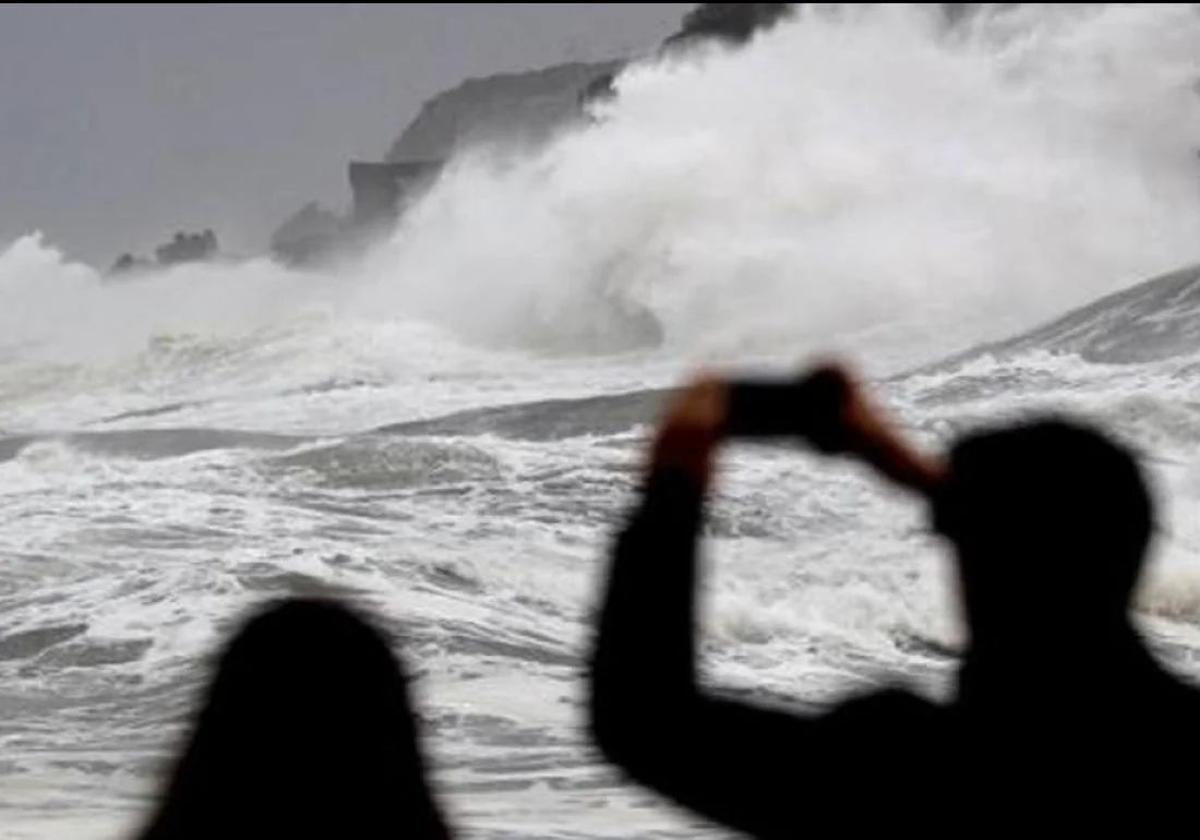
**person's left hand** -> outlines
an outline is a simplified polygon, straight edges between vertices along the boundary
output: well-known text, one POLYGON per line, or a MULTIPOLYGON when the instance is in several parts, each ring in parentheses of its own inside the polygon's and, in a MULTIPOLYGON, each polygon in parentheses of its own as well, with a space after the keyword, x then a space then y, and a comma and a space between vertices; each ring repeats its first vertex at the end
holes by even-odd
POLYGON ((695 379, 672 399, 658 430, 651 452, 650 472, 668 468, 679 469, 695 480, 703 492, 711 482, 714 454, 724 430, 728 413, 728 384, 722 380, 710 375, 703 375, 695 379))

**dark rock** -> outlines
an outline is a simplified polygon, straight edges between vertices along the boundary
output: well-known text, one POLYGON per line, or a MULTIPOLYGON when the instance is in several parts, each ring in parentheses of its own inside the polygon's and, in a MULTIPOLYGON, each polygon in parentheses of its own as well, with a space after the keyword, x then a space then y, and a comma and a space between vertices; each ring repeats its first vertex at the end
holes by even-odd
POLYGON ((620 70, 616 69, 611 72, 598 76, 585 86, 579 96, 579 105, 581 109, 585 109, 593 103, 614 99, 616 95, 615 82, 620 70))
MULTIPOLYGON (((272 239, 271 248, 276 257, 289 264, 313 264, 337 252, 354 253, 368 243, 374 234, 389 227, 432 184, 445 162, 462 152, 483 148, 502 153, 538 148, 570 125, 586 121, 589 104, 615 96, 615 80, 627 63, 623 58, 604 62, 563 64, 537 70, 469 79, 427 101, 393 144, 382 162, 350 162, 348 171, 352 194, 352 210, 346 220, 311 203, 285 222, 272 239)), ((684 15, 680 30, 663 44, 665 50, 713 38, 738 45, 787 16, 797 4, 703 4, 684 15)), ((628 320, 639 331, 649 334, 657 330, 657 324, 643 313, 636 313, 628 320)))
POLYGON ((664 47, 671 48, 692 44, 699 41, 716 39, 732 45, 741 45, 747 42, 757 33, 771 28, 781 20, 794 12, 798 4, 790 3, 737 3, 729 4, 708 3, 699 5, 684 16, 680 30, 664 41, 664 47))
POLYGON ((127 252, 120 256, 109 271, 107 276, 114 277, 127 276, 160 267, 166 267, 191 262, 210 261, 218 256, 219 248, 215 233, 209 228, 200 233, 177 232, 171 240, 155 249, 156 261, 151 261, 127 252))
POLYGON ((217 238, 212 230, 207 229, 201 233, 193 234, 178 231, 171 241, 155 249, 156 261, 163 267, 184 263, 210 260, 217 256, 218 250, 217 238))
POLYGON ((539 145, 552 137, 564 126, 581 117, 580 103, 585 90, 602 78, 611 78, 623 64, 623 60, 596 63, 571 63, 528 72, 503 74, 471 79, 430 99, 393 145, 386 157, 387 162, 445 160, 465 150, 483 145, 521 148, 539 145))
POLYGON ((123 253, 116 261, 109 271, 109 276, 116 276, 133 274, 141 272, 153 267, 153 262, 129 253, 123 253))
POLYGON ((350 162, 348 171, 353 197, 352 225, 357 231, 371 231, 393 224, 405 207, 417 199, 435 180, 442 167, 441 160, 408 160, 400 162, 350 162))
POLYGON ((340 216, 314 202, 310 202, 286 220, 273 234, 270 241, 270 249, 273 256, 282 263, 299 266, 317 264, 336 253, 345 231, 346 223, 340 216))

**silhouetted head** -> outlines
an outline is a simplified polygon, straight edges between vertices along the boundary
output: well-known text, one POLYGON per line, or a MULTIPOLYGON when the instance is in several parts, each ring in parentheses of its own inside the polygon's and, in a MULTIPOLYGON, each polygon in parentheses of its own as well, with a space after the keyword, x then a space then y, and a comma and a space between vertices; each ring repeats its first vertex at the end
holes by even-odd
POLYGON ((363 619, 340 604, 318 600, 292 600, 270 607, 250 620, 226 647, 187 746, 145 840, 229 837, 387 837, 442 838, 447 836, 427 784, 405 677, 385 638, 363 619))
POLYGON ((1135 458, 1124 448, 1095 431, 1061 420, 1045 420, 967 436, 952 449, 948 481, 934 503, 935 526, 956 546, 968 620, 975 640, 1087 629, 1102 623, 1123 625, 1153 527, 1153 510, 1146 485, 1135 458))

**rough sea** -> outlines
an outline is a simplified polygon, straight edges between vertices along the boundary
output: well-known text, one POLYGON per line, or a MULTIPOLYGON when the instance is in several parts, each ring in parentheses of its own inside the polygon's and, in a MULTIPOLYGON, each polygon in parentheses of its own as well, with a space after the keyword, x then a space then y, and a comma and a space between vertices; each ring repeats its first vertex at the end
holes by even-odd
MULTIPOLYGON (((616 777, 583 737, 581 668, 607 548, 632 500, 647 432, 665 390, 698 366, 782 375, 829 353, 858 364, 904 429, 934 452, 964 430, 1049 410, 1095 421, 1143 453, 1163 519, 1136 614, 1154 649, 1176 672, 1200 681, 1200 278, 1188 270, 1055 321, 1061 314, 1146 279, 1200 262, 1200 17, 1188 6, 985 9, 948 29, 924 9, 833 9, 788 23, 745 48, 635 65, 618 82, 619 97, 545 149, 465 155, 365 260, 324 271, 294 272, 263 259, 191 266, 117 280, 74 262, 37 233, 0 247, 0 837, 125 837, 145 811, 225 632, 253 605, 288 594, 333 593, 370 607, 395 634, 412 671, 440 797, 462 836, 485 838, 722 837, 616 777)), ((705 535, 704 677, 715 689, 810 710, 847 692, 902 679, 933 696, 946 696, 963 643, 945 547, 929 533, 924 507, 851 464, 816 457, 795 446, 733 446, 725 453, 705 535)))

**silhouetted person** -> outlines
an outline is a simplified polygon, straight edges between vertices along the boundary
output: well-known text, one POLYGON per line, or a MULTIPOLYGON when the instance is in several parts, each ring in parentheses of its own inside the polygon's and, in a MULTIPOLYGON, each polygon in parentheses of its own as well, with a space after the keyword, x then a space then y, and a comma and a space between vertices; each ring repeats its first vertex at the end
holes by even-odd
POLYGON ((894 688, 850 698, 824 713, 796 714, 708 695, 697 683, 695 637, 696 541, 715 450, 730 425, 728 384, 704 379, 681 393, 657 436, 641 502, 616 545, 591 666, 591 727, 600 749, 632 777, 705 817, 760 837, 793 837, 836 824, 847 837, 863 827, 958 828, 963 837, 1013 827, 1119 828, 1135 819, 1144 827, 1192 798, 1192 774, 1172 767, 1175 752, 1190 756, 1200 730, 1200 693, 1166 674, 1144 648, 1127 615, 1153 526, 1151 501, 1137 465, 1129 453, 1094 431, 1053 418, 970 436, 956 444, 945 464, 924 457, 905 446, 844 374, 845 386, 838 406, 801 405, 797 429, 811 434, 822 449, 854 455, 929 499, 934 524, 954 547, 970 639, 953 700, 942 705, 894 688))
POLYGON ((428 787, 405 675, 383 636, 361 617, 338 603, 319 600, 290 600, 270 608, 251 619, 226 648, 190 739, 143 840, 242 838, 406 838, 440 840, 449 836, 428 787))

